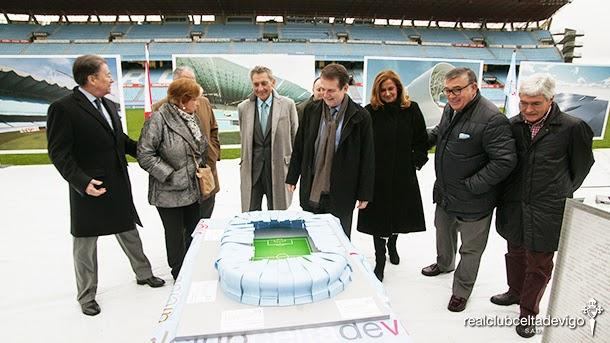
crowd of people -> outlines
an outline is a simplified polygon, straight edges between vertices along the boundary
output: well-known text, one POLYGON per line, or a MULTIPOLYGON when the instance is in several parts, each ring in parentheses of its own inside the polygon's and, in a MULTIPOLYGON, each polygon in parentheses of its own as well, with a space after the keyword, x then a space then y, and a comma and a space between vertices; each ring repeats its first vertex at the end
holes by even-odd
MULTIPOLYGON (((311 98, 299 104, 275 91, 275 79, 270 68, 258 65, 251 70, 252 95, 238 105, 241 143, 240 194, 242 211, 260 211, 265 197, 268 210, 285 210, 292 204, 292 194, 299 183, 299 205, 306 211, 331 214, 338 218, 346 237, 350 237, 354 207, 359 210, 356 230, 371 235, 375 251, 375 276, 383 282, 387 252, 391 264, 401 263, 397 248, 398 235, 427 230, 417 173, 428 160, 428 151, 435 146, 434 159, 436 178, 433 191, 437 260, 420 271, 428 278, 454 271, 452 292, 447 308, 456 313, 464 310, 475 283, 481 259, 496 209, 495 228, 507 242, 506 264, 508 291, 491 297, 491 303, 503 306, 520 304, 520 318, 534 318, 553 268, 553 258, 559 241, 564 203, 579 188, 593 164, 591 128, 581 120, 562 112, 554 101, 555 82, 549 74, 536 74, 519 82, 520 113, 509 119, 479 92, 476 74, 468 68, 454 68, 445 75, 443 92, 447 99, 439 124, 428 130, 418 103, 410 99, 397 72, 385 70, 375 76, 369 102, 364 108, 349 97, 350 74, 341 64, 328 64, 314 81, 311 98)), ((148 202, 157 208, 164 227, 167 259, 173 278, 177 278, 198 220, 211 217, 219 185, 216 164, 220 156, 219 130, 210 104, 197 82, 193 69, 178 67, 165 99, 155 104, 151 118, 146 121, 137 143, 122 132, 116 104, 105 98, 113 81, 104 58, 92 55, 78 56, 72 68, 77 85, 72 93, 49 106, 47 133, 50 159, 70 186, 71 228, 78 300, 85 315, 97 315, 101 310, 95 299, 97 284, 97 236, 114 234, 131 262, 138 283, 160 288, 166 282, 153 275, 135 226, 140 222, 133 202, 125 153, 136 157, 141 167, 149 173, 148 202), (198 185, 197 167, 211 167, 216 187, 210 194, 202 194, 198 185)), ((515 327, 521 337, 531 337, 537 332, 532 321, 515 327)))

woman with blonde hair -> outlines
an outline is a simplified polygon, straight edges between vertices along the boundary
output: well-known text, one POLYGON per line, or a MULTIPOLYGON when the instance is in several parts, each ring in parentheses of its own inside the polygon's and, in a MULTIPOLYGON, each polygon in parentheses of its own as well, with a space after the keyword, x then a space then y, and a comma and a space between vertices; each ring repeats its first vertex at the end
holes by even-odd
POLYGON ((184 257, 191 242, 191 236, 200 218, 199 202, 202 198, 196 176, 196 167, 205 166, 208 143, 206 137, 201 133, 199 120, 195 114, 202 91, 201 87, 193 80, 181 77, 170 84, 167 93, 168 102, 162 105, 146 122, 142 130, 137 152, 138 160, 141 167, 149 173, 149 187, 148 198, 150 204, 156 206, 164 227, 167 258, 174 280, 178 277, 184 257))
POLYGON ((423 116, 417 104, 409 99, 399 77, 394 71, 387 70, 379 73, 374 80, 370 104, 365 107, 371 115, 373 124, 375 159, 375 184, 373 200, 365 209, 360 210, 357 227, 358 231, 372 235, 374 239, 376 265, 374 272, 380 281, 383 281, 386 256, 386 243, 391 264, 398 264, 400 260, 396 246, 398 233, 425 231, 425 223, 421 198, 416 172, 427 162, 427 132, 423 116))

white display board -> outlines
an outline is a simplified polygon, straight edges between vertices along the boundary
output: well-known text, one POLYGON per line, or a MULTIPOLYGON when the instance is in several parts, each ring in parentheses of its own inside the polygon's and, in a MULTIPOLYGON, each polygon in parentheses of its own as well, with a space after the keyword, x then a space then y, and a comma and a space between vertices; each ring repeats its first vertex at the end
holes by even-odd
POLYGON ((571 329, 566 325, 550 325, 545 327, 542 341, 550 343, 597 342, 610 342, 610 312, 610 286, 610 205, 598 205, 582 203, 576 200, 568 199, 566 205, 549 304, 548 315, 553 320, 564 320, 568 318, 579 321, 583 325, 571 329), (595 328, 594 335, 591 329, 593 323, 595 328))

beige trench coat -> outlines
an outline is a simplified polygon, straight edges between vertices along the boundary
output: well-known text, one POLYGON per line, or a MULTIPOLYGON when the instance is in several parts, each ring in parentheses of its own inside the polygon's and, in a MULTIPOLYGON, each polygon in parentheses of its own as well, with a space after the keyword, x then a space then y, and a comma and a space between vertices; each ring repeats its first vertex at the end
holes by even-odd
MULTIPOLYGON (((273 208, 277 210, 287 209, 290 205, 292 200, 292 192, 287 191, 285 181, 295 138, 298 127, 298 118, 295 104, 292 99, 282 96, 273 90, 272 120, 271 127, 271 151, 272 159, 271 163, 272 177, 273 208)), ((244 212, 249 210, 251 197, 252 183, 252 139, 254 131, 254 117, 257 97, 253 96, 241 102, 238 106, 241 140, 240 184, 241 194, 241 207, 244 212)))

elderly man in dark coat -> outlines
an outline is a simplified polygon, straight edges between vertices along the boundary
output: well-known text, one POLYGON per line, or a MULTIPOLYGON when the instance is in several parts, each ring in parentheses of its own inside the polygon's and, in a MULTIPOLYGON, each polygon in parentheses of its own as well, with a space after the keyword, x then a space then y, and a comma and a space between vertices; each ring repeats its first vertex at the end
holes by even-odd
POLYGON ((49 156, 53 163, 70 187, 71 232, 73 236, 73 253, 78 293, 77 298, 85 315, 97 315, 101 310, 95 299, 97 287, 97 236, 115 234, 120 246, 126 254, 136 275, 137 283, 157 287, 164 285, 164 280, 153 276, 150 263, 144 254, 135 223, 141 224, 133 202, 125 154, 136 155, 136 143, 123 132, 116 104, 103 96, 109 94, 113 80, 106 61, 99 56, 85 55, 75 59, 73 67, 74 78, 78 85, 71 94, 51 104, 48 110, 47 135, 49 156))
MULTIPOLYGON (((521 318, 534 318, 539 312, 539 303, 552 272, 554 252, 558 247, 566 198, 570 198, 583 182, 594 162, 592 151, 593 132, 586 123, 561 111, 553 101, 555 82, 549 74, 536 74, 521 82, 519 92, 521 113, 510 120, 511 128, 516 140, 518 156, 518 166, 503 185, 503 193, 497 209, 496 229, 507 241, 506 267, 509 290, 505 293, 492 296, 490 301, 499 305, 519 304, 521 318)), ((517 333, 524 338, 533 336, 536 330, 534 323, 516 326, 517 333)))

